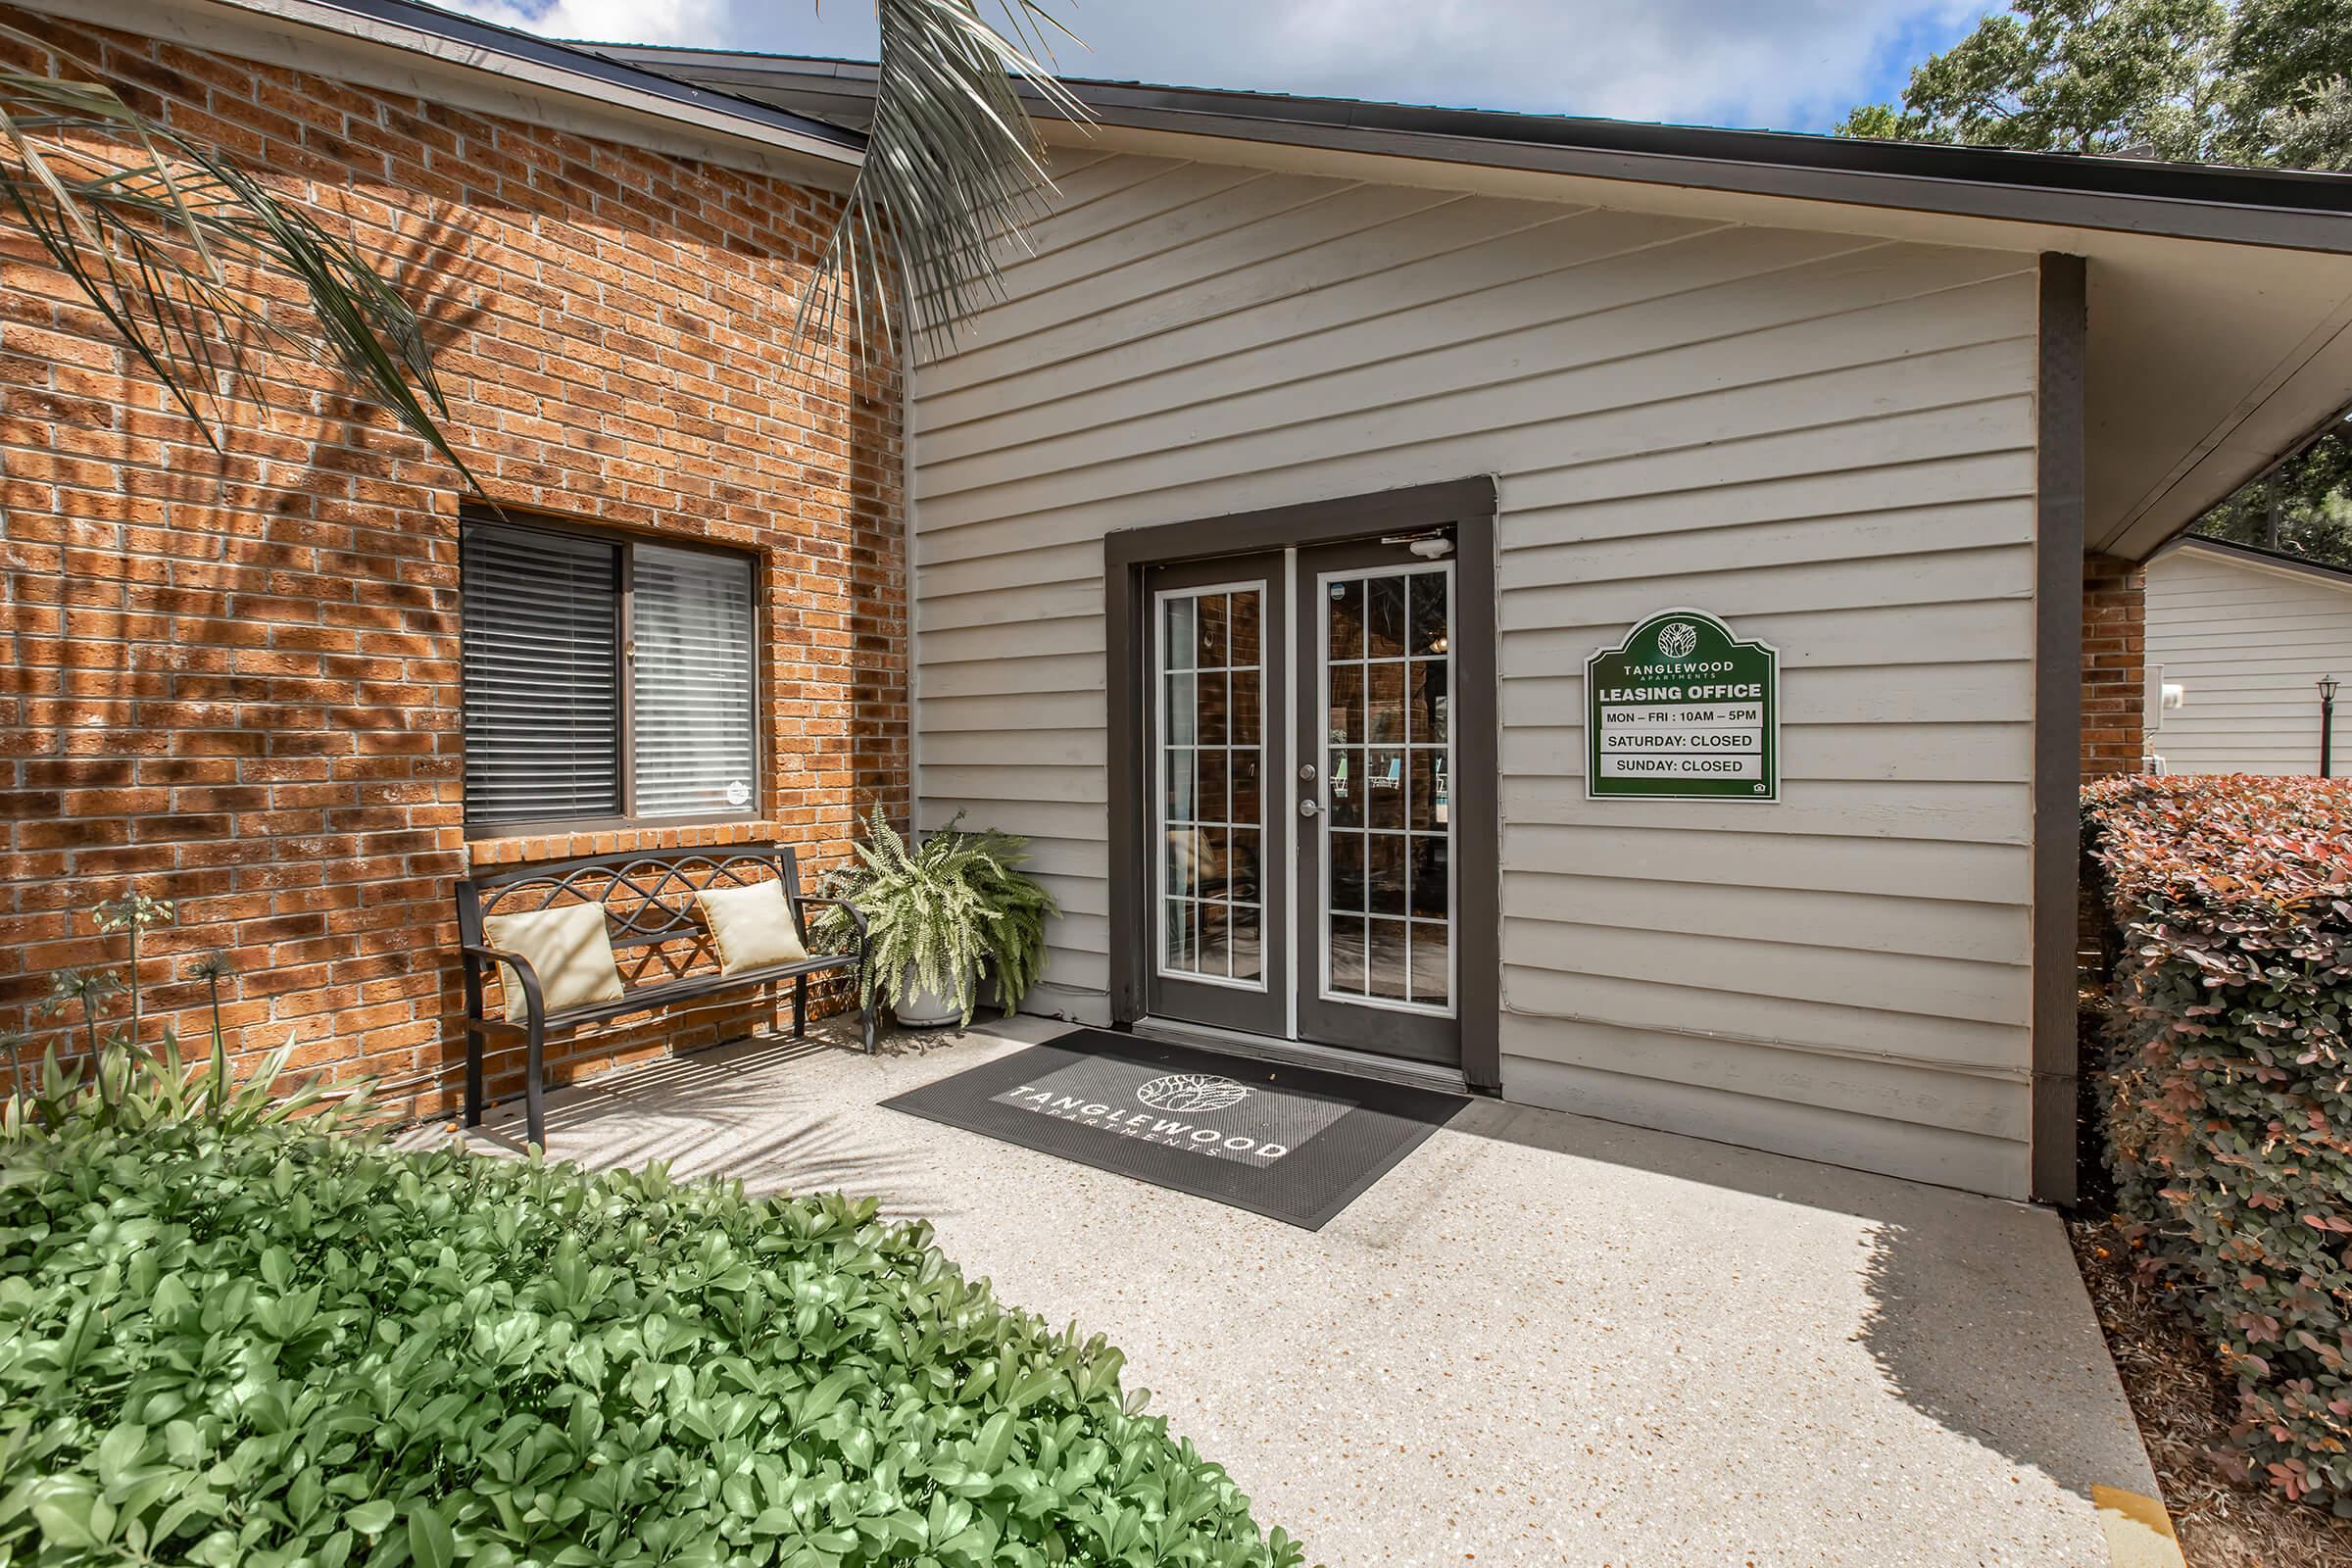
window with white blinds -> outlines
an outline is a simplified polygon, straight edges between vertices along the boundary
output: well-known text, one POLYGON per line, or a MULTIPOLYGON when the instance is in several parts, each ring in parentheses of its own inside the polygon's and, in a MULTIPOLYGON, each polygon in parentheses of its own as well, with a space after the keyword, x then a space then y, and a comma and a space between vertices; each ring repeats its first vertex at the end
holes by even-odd
POLYGON ((463 654, 466 812, 468 822, 508 822, 620 814, 617 555, 610 543, 538 530, 468 524, 463 536, 463 654))
POLYGON ((739 553, 668 547, 614 536, 469 519, 463 525, 462 562, 466 820, 470 827, 663 817, 752 815, 758 810, 755 563, 739 553))
POLYGON ((633 547, 632 662, 635 674, 631 711, 636 815, 650 816, 718 813, 746 808, 752 801, 756 750, 753 591, 749 560, 742 557, 647 545, 633 547))

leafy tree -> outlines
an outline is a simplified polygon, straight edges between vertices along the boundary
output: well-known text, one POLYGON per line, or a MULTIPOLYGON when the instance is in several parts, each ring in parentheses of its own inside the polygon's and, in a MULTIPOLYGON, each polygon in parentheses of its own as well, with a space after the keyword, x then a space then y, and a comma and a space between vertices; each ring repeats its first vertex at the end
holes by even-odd
POLYGON ((2244 486, 2204 514, 2191 530, 2201 536, 2273 549, 2330 564, 2352 568, 2352 441, 2341 422, 2301 451, 2244 486))
POLYGON ((2220 65, 2231 84, 2230 149, 2241 162, 2336 171, 2352 170, 2352 0, 2238 0, 2220 65))
POLYGON ((1838 134, 2077 153, 2143 152, 2162 159, 2337 170, 2352 169, 2352 0, 2013 0, 2009 10, 1986 16, 1972 33, 1914 69, 1899 105, 1861 105, 1838 126, 1838 134))
MULTIPOLYGON (((1988 16, 1966 38, 1915 68, 1899 105, 1861 105, 1838 127, 1840 135, 2091 154, 2141 153, 2161 159, 2352 171, 2352 0, 2013 0, 2010 10, 1988 16)), ((2340 423, 2215 507, 2191 528, 2201 535, 2278 549, 2352 567, 2352 428, 2340 423)))
POLYGON ((1858 107, 1839 128, 1839 134, 2084 153, 2112 153, 2146 145, 2163 158, 2193 160, 2209 157, 2220 117, 2216 112, 2217 69, 2229 16, 2218 0, 2019 0, 2011 11, 1992 15, 1951 48, 1915 68, 1899 108, 1883 104, 1858 107))

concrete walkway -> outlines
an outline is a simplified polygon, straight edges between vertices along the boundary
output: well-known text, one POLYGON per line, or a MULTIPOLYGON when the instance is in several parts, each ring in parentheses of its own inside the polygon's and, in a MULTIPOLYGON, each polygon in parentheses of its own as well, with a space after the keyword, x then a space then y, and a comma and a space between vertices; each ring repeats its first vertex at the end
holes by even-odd
MULTIPOLYGON (((929 1053, 869 1057, 815 1044, 755 1043, 615 1075, 551 1102, 552 1152, 607 1166, 668 1158, 681 1174, 724 1172, 759 1190, 849 1190, 935 1223, 943 1249, 1013 1304, 1109 1336, 1154 1405, 1330 1568, 1455 1564, 1807 1568, 1982 1564, 2108 1566, 2089 1493, 2094 1484, 2154 1494, 2154 1480, 2055 1216, 2043 1210, 1550 1112, 1477 1102, 1318 1234, 879 1108, 881 1099, 1062 1030, 1028 1018, 929 1053)), ((475 1135, 482 1148, 514 1147, 512 1113, 475 1135)))

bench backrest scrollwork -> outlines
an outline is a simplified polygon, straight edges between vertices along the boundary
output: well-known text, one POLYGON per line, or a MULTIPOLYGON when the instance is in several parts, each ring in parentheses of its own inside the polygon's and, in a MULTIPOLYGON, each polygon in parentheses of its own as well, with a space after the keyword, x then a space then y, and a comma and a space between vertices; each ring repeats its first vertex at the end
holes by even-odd
POLYGON ((517 866, 460 881, 457 888, 460 940, 466 945, 482 945, 484 919, 502 913, 530 912, 576 903, 596 903, 606 907, 608 933, 615 951, 682 944, 704 945, 708 934, 694 897, 703 888, 752 885, 770 879, 781 881, 795 925, 805 943, 808 937, 794 847, 782 845, 749 845, 688 850, 627 852, 517 866))

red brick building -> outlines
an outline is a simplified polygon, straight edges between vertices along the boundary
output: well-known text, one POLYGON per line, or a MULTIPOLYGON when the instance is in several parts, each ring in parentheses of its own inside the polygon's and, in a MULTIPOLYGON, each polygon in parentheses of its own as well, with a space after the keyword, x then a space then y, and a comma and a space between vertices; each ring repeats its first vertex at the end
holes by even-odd
MULTIPOLYGON (((0 778, 8 821, 0 932, 0 1027, 49 1040, 68 1021, 38 1009, 51 971, 120 958, 122 942, 95 934, 89 906, 133 887, 177 903, 177 923, 148 938, 149 1004, 200 1028, 202 991, 181 975, 192 953, 224 949, 239 972, 223 993, 231 1050, 250 1054, 291 1044, 297 1067, 426 1082, 420 1109, 446 1104, 462 1052, 452 887, 468 866, 623 849, 783 839, 830 861, 867 804, 906 815, 907 728, 900 386, 836 360, 814 374, 789 357, 793 315, 860 138, 558 49, 487 70, 433 57, 438 41, 310 30, 301 38, 183 9, 157 16, 155 37, 9 10, 0 19, 56 46, 37 69, 103 74, 142 109, 336 214, 430 317, 453 440, 506 517, 495 518, 448 466, 312 366, 273 361, 270 407, 239 409, 217 451, 172 408, 105 322, 17 229, 0 264, 0 440, 6 466, 0 571, 0 778), (729 719, 733 758, 667 759, 644 718, 592 776, 560 802, 536 795, 548 715, 535 710, 506 747, 520 778, 496 807, 467 808, 461 539, 473 529, 526 558, 569 550, 579 570, 646 587, 656 562, 738 584, 757 636, 724 649, 747 710, 729 719), (724 760, 732 772, 715 799, 676 784, 677 769, 724 760)), ((656 1047, 736 1036, 763 1021, 756 1004, 713 1003, 560 1040, 557 1078, 656 1047)))

